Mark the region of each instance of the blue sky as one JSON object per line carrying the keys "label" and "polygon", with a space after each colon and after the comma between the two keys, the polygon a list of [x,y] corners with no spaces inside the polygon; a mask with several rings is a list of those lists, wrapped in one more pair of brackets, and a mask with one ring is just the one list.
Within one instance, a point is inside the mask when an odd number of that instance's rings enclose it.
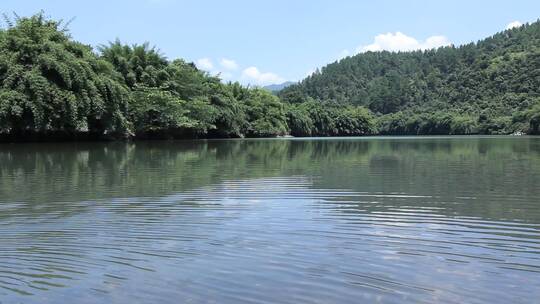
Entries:
{"label": "blue sky", "polygon": [[300,80],[315,69],[342,57],[368,50],[403,50],[432,47],[452,43],[457,45],[481,39],[504,29],[512,22],[531,22],[540,18],[540,1],[463,1],[459,0],[447,1],[363,1],[281,0],[265,1],[231,0],[226,1],[136,0],[127,1],[21,0],[2,0],[0,11],[9,13],[14,11],[21,15],[30,15],[42,9],[50,16],[56,19],[66,19],[75,18],[70,27],[73,37],[77,40],[95,46],[118,38],[127,43],[141,43],[147,41],[156,46],[170,59],[183,58],[212,73],[220,73],[224,79],[262,85],[290,80]]}

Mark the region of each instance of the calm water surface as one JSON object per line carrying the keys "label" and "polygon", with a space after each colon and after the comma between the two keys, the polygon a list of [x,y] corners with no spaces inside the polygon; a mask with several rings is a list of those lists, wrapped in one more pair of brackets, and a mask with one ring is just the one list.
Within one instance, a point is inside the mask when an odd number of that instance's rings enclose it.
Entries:
{"label": "calm water surface", "polygon": [[0,303],[418,303],[540,303],[540,137],[415,137],[405,138],[234,140],[218,141],[0,145]]}

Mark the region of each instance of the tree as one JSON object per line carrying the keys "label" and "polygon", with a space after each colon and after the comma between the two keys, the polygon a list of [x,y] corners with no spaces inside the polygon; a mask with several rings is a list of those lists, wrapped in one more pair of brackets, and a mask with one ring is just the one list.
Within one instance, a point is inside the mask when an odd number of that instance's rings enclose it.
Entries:
{"label": "tree", "polygon": [[169,79],[169,75],[167,71],[168,63],[165,57],[154,47],[150,47],[148,43],[130,46],[122,44],[118,38],[115,42],[111,42],[107,45],[101,45],[99,49],[102,58],[110,62],[123,77],[125,84],[131,88],[137,86],[158,87],[162,85],[165,81]]}
{"label": "tree", "polygon": [[129,95],[127,88],[120,83],[110,64],[96,57],[91,48],[72,40],[66,30],[62,28],[60,23],[46,18],[42,12],[29,18],[17,18],[13,26],[0,32],[0,133],[21,134],[29,133],[52,132],[74,133],[78,132],[117,133],[126,134],[130,132],[130,124],[127,117]]}
{"label": "tree", "polygon": [[269,137],[286,134],[288,130],[285,112],[285,106],[278,98],[266,90],[262,89],[254,89],[249,91],[247,98],[243,101],[246,106],[249,125],[247,131],[247,136],[265,137]]}

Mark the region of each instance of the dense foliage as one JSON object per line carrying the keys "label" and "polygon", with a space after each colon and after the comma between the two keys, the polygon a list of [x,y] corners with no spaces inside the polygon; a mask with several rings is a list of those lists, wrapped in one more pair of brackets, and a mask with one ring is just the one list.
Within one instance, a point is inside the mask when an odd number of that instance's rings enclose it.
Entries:
{"label": "dense foliage", "polygon": [[[10,139],[39,138],[42,134],[46,138],[56,133],[66,138],[92,136],[100,138],[105,136],[149,138],[200,137],[270,137],[289,134],[291,130],[289,123],[292,111],[296,110],[297,105],[290,106],[268,91],[263,89],[244,87],[237,83],[224,83],[218,78],[197,69],[194,64],[179,59],[170,61],[148,44],[136,45],[126,45],[118,41],[99,46],[97,54],[89,47],[73,40],[61,23],[47,18],[41,13],[28,18],[17,18],[12,22],[8,20],[8,28],[0,31],[0,136]],[[344,117],[334,108],[332,119],[340,119],[324,128],[318,126],[325,123],[316,119],[314,109],[310,109],[313,120],[304,121],[302,127],[307,129],[306,134],[322,135],[351,134],[367,134],[373,131],[375,123],[367,110],[355,106],[343,113],[350,113],[351,117]]]}
{"label": "dense foliage", "polygon": [[347,105],[348,106],[322,103],[310,100],[302,103],[290,104],[287,117],[291,135],[296,136],[354,136],[374,134],[376,132],[375,127],[375,120],[366,108]]}
{"label": "dense foliage", "polygon": [[347,104],[365,106],[378,116],[379,132],[383,134],[505,134],[517,131],[538,132],[538,111],[540,104],[540,21],[535,23],[504,31],[482,41],[457,47],[445,47],[435,50],[393,53],[389,52],[369,52],[342,59],[323,68],[296,85],[290,86],[279,93],[282,99],[290,103],[306,102],[311,98],[329,103]]}
{"label": "dense foliage", "polygon": [[126,45],[118,41],[99,46],[97,50],[73,40],[62,23],[47,18],[41,13],[30,17],[7,20],[7,27],[0,30],[0,138],[12,140],[46,138],[56,135],[65,138],[131,138],[272,137],[290,134],[296,136],[350,136],[379,134],[503,134],[519,131],[540,133],[540,22],[499,33],[478,43],[435,50],[402,53],[370,52],[347,58],[329,65],[301,82],[285,89],[277,96],[266,90],[242,86],[238,83],[225,83],[181,59],[170,60],[148,44]]}
{"label": "dense foliage", "polygon": [[105,60],[96,56],[89,47],[71,40],[58,22],[48,20],[40,14],[30,18],[18,19],[16,25],[0,32],[0,132],[18,134],[32,132],[86,132],[90,130],[97,132],[117,132],[124,133],[129,130],[128,114],[129,92],[119,81],[116,73],[111,65]]}

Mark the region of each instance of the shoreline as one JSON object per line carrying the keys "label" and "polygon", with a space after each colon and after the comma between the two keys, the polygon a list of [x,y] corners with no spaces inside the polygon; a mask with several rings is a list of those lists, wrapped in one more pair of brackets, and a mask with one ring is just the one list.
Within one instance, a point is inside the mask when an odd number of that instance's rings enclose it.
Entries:
{"label": "shoreline", "polygon": [[35,143],[119,143],[123,142],[174,141],[185,141],[230,140],[272,140],[270,139],[289,140],[316,139],[329,139],[378,138],[409,138],[458,137],[463,138],[486,137],[484,138],[500,137],[517,138],[524,137],[528,138],[533,137],[539,137],[540,135],[536,134],[524,134],[520,135],[510,134],[404,134],[400,135],[384,134],[370,134],[372,135],[350,136],[345,135],[331,136],[294,136],[290,135],[267,137],[134,137],[124,138],[102,137],[81,136],[75,137],[60,137],[56,136],[40,138],[39,136],[30,138],[20,138],[14,139],[0,135],[0,144]]}

